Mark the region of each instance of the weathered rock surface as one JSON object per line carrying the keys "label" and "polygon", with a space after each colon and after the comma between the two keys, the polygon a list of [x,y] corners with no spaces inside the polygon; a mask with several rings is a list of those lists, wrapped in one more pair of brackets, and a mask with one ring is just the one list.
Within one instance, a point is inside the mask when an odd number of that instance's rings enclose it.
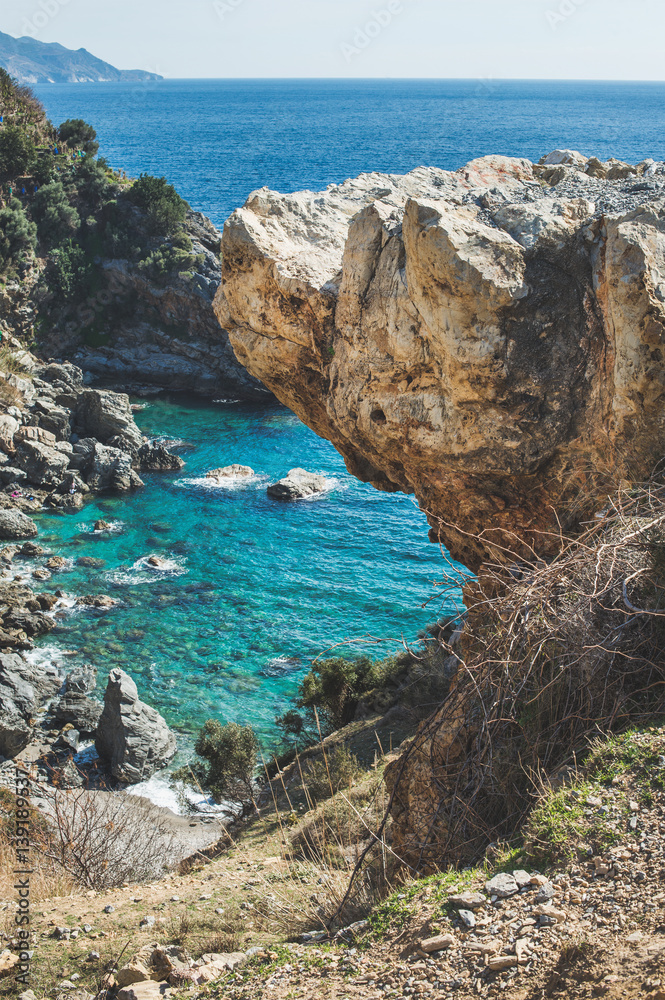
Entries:
{"label": "weathered rock surface", "polygon": [[62,682],[54,668],[36,667],[15,653],[0,653],[0,754],[8,758],[12,758],[27,746],[32,738],[33,732],[31,721],[39,711],[60,689]]}
{"label": "weathered rock surface", "polygon": [[124,394],[92,389],[83,392],[78,399],[75,415],[75,428],[81,437],[95,438],[103,444],[121,448],[131,453],[137,453],[143,444],[143,438],[135,423],[129,397]]}
{"label": "weathered rock surface", "polygon": [[328,485],[325,477],[298,468],[290,471],[286,477],[276,483],[267,486],[267,495],[274,499],[282,501],[293,501],[310,497],[325,491]]}
{"label": "weathered rock surface", "polygon": [[171,760],[176,751],[176,739],[159,713],[139,699],[137,688],[132,678],[120,669],[113,669],[110,674],[104,700],[104,709],[98,725],[95,746],[100,758],[110,764],[111,771],[116,779],[132,784],[145,780]]}
{"label": "weathered rock surface", "polygon": [[414,492],[430,519],[433,539],[444,539],[456,557],[475,569],[488,553],[488,538],[501,539],[500,528],[546,551],[548,544],[540,533],[570,527],[595,510],[609,480],[647,475],[665,448],[665,165],[601,163],[559,150],[548,164],[490,155],[453,173],[422,167],[405,176],[366,174],[320,193],[278,194],[263,188],[229,218],[223,236],[223,281],[214,306],[239,360],[305,422],[339,449],[353,474],[383,490]]}
{"label": "weathered rock surface", "polygon": [[103,709],[101,703],[90,697],[90,693],[96,689],[97,670],[90,665],[76,668],[66,678],[58,700],[49,714],[50,719],[59,726],[73,725],[80,735],[88,737],[96,733]]}
{"label": "weathered rock surface", "polygon": [[34,538],[38,533],[37,526],[33,520],[19,510],[11,509],[0,509],[0,539],[9,540],[16,540]]}

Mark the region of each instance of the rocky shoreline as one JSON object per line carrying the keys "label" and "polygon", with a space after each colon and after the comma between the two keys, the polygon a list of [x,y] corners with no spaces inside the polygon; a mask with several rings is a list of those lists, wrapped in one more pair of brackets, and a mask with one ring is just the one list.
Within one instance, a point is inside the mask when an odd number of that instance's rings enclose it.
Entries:
{"label": "rocky shoreline", "polygon": [[[129,492],[141,488],[140,472],[178,471],[185,462],[162,444],[145,439],[136,425],[128,395],[88,388],[82,371],[71,364],[41,364],[14,342],[13,367],[20,363],[22,374],[0,373],[5,413],[0,414],[0,539],[6,543],[0,556],[0,785],[12,788],[16,765],[28,767],[39,785],[61,788],[119,789],[148,779],[175,755],[176,740],[157,711],[141,702],[131,677],[119,669],[111,672],[103,705],[92,696],[97,687],[97,668],[89,665],[66,672],[31,655],[37,639],[49,634],[74,604],[95,616],[111,612],[118,602],[104,594],[69,596],[63,591],[38,593],[33,588],[66,568],[67,560],[38,544],[39,528],[31,516],[42,510],[76,511],[99,492]],[[77,760],[80,749],[94,742],[98,758]],[[96,530],[106,532],[108,525],[98,521]]]}

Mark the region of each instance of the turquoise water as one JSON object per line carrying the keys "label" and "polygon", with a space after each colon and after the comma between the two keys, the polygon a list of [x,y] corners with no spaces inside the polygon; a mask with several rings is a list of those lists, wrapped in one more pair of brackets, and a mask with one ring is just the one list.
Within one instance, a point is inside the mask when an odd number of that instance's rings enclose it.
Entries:
{"label": "turquoise water", "polygon": [[[105,560],[105,567],[57,574],[44,587],[73,594],[108,594],[122,601],[119,607],[107,613],[74,610],[40,646],[67,666],[87,661],[99,666],[101,693],[109,670],[118,665],[135,677],[142,697],[159,708],[174,728],[190,734],[208,718],[252,723],[268,741],[274,736],[274,717],[287,707],[311,658],[330,652],[368,650],[378,657],[391,654],[453,605],[423,604],[436,595],[445,567],[439,548],[428,543],[425,518],[408,496],[382,494],[350,477],[336,451],[281,406],[213,405],[194,399],[158,399],[150,401],[136,417],[145,434],[182,438],[193,448],[182,452],[187,467],[178,474],[145,475],[146,488],[131,496],[100,497],[76,515],[40,515],[40,540],[71,561],[85,555]],[[331,489],[319,499],[283,505],[267,498],[266,485],[298,465],[327,476]],[[257,476],[222,488],[205,482],[206,471],[233,463],[251,465]],[[169,561],[168,572],[151,571],[143,560],[153,553]],[[91,530],[99,517],[113,526],[103,535]]]}

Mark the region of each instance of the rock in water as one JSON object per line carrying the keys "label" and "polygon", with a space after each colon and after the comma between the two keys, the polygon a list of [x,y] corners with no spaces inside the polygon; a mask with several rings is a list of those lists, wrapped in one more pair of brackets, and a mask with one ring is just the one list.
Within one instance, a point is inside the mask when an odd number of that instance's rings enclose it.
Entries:
{"label": "rock in water", "polygon": [[7,540],[16,540],[34,538],[38,533],[37,526],[33,520],[18,510],[7,509],[5,510],[0,510],[0,539]]}
{"label": "rock in water", "polygon": [[325,491],[328,485],[325,477],[308,472],[302,469],[292,469],[287,477],[267,487],[267,494],[274,499],[284,501],[292,501],[307,498]]}
{"label": "rock in water", "polygon": [[441,537],[460,561],[475,570],[507,533],[548,553],[562,521],[564,531],[596,513],[607,492],[607,482],[648,476],[665,449],[663,390],[665,383],[665,257],[661,250],[665,168],[660,163],[637,168],[610,162],[599,172],[584,157],[562,149],[542,165],[497,155],[476,160],[455,172],[422,167],[405,176],[370,173],[323,191],[282,195],[266,189],[255,192],[226,222],[223,238],[223,273],[214,308],[239,360],[319,435],[335,444],[353,475],[385,491],[414,493],[429,517],[435,542]]}
{"label": "rock in water", "polygon": [[185,463],[180,457],[170,452],[164,445],[158,444],[145,444],[140,449],[138,453],[138,460],[140,464],[141,471],[179,471],[184,467]]}
{"label": "rock in water", "polygon": [[218,479],[234,477],[250,477],[255,475],[254,470],[250,467],[237,464],[234,464],[229,466],[210,471],[206,474],[207,478],[214,479]]}
{"label": "rock in water", "polygon": [[170,761],[176,753],[176,740],[165,721],[157,711],[140,701],[136,685],[130,676],[120,669],[113,669],[110,674],[104,700],[104,708],[98,726],[95,744],[98,755],[110,764],[113,776],[120,781],[133,784],[146,780]]}

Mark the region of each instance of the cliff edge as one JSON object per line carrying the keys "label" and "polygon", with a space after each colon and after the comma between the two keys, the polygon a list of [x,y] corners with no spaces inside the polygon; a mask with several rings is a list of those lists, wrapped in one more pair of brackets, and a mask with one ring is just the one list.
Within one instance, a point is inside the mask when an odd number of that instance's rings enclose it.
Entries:
{"label": "cliff edge", "polygon": [[619,481],[646,476],[662,456],[665,440],[663,333],[665,326],[665,165],[647,161],[637,167],[559,150],[536,165],[526,160],[491,155],[454,172],[422,167],[407,175],[366,174],[320,193],[279,194],[263,188],[227,220],[222,241],[223,270],[214,308],[239,361],[314,430],[335,444],[353,474],[383,490],[414,493],[430,519],[432,539],[445,541],[454,556],[475,570],[505,536],[548,550],[548,533],[569,528],[596,511],[599,498]]}

